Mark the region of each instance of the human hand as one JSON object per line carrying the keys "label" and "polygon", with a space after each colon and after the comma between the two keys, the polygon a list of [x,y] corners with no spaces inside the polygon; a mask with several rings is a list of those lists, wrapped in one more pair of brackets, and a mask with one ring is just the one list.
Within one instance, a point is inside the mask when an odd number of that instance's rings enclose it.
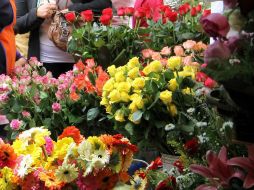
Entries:
{"label": "human hand", "polygon": [[51,14],[54,14],[57,9],[57,7],[55,3],[46,3],[48,4],[44,4],[37,8],[37,17],[44,18],[49,18],[53,15]]}

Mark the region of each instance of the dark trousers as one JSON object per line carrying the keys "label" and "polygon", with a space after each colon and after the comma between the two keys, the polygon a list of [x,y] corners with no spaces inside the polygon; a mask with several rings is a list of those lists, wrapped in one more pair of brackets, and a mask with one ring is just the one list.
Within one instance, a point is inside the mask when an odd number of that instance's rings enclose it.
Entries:
{"label": "dark trousers", "polygon": [[53,77],[57,78],[62,74],[68,71],[73,69],[73,67],[74,63],[43,63],[43,65],[46,69],[47,71],[51,71],[53,76]]}

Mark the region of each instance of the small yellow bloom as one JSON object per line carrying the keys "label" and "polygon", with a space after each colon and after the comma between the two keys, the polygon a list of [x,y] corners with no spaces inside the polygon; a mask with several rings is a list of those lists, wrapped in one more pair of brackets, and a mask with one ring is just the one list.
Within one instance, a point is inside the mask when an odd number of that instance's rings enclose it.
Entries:
{"label": "small yellow bloom", "polygon": [[143,72],[147,75],[152,72],[158,72],[162,71],[163,67],[160,61],[156,60],[154,61],[153,61],[148,65],[144,68]]}
{"label": "small yellow bloom", "polygon": [[179,73],[178,71],[178,76],[181,77],[185,78],[186,77],[192,77],[190,78],[195,79],[195,73],[188,71],[180,71]]}
{"label": "small yellow bloom", "polygon": [[124,82],[126,79],[125,75],[124,77],[124,72],[122,71],[120,71],[115,74],[115,78],[116,82]]}
{"label": "small yellow bloom", "polygon": [[171,116],[174,117],[176,116],[178,112],[177,111],[177,106],[176,108],[175,104],[170,104],[168,107],[168,111],[169,111]]}
{"label": "small yellow bloom", "polygon": [[125,121],[124,116],[124,111],[120,109],[118,109],[115,114],[115,120],[121,122]]}
{"label": "small yellow bloom", "polygon": [[138,57],[133,57],[132,60],[131,58],[127,64],[127,66],[129,70],[135,67],[139,67],[140,66],[139,59]]}
{"label": "small yellow bloom", "polygon": [[128,76],[133,79],[134,79],[139,76],[139,68],[137,67],[132,68],[128,73]]}
{"label": "small yellow bloom", "polygon": [[103,97],[102,98],[102,99],[100,103],[100,105],[104,105],[104,106],[109,104],[109,102],[107,98]]}
{"label": "small yellow bloom", "polygon": [[113,90],[115,81],[114,80],[112,77],[111,79],[110,79],[105,83],[103,87],[103,91],[108,91],[109,92]]}
{"label": "small yellow bloom", "polygon": [[73,138],[69,137],[65,137],[61,139],[56,142],[54,146],[54,152],[52,156],[53,158],[57,158],[61,160],[63,160],[68,150],[70,144],[74,143],[74,142]]}
{"label": "small yellow bloom", "polygon": [[131,112],[132,113],[136,112],[138,110],[137,106],[135,102],[131,102],[131,104],[129,104],[129,109]]}
{"label": "small yellow bloom", "polygon": [[112,107],[113,106],[110,105],[106,106],[106,113],[112,114]]}
{"label": "small yellow bloom", "polygon": [[171,103],[172,99],[172,92],[170,91],[166,90],[161,92],[160,93],[160,98],[163,102],[163,103],[167,105],[167,104]]}
{"label": "small yellow bloom", "polygon": [[144,102],[141,96],[137,96],[139,97],[136,97],[133,101],[136,105],[138,109],[142,109],[144,106]]}
{"label": "small yellow bloom", "polygon": [[193,92],[191,88],[188,87],[182,90],[183,94],[193,94]]}
{"label": "small yellow bloom", "polygon": [[168,65],[167,63],[168,68],[170,68],[172,70],[178,70],[180,68],[182,60],[180,56],[172,56],[174,57],[170,57],[168,60]]}
{"label": "small yellow bloom", "polygon": [[124,92],[119,93],[121,94],[121,101],[125,102],[129,102],[130,101],[130,97],[128,93]]}
{"label": "small yellow bloom", "polygon": [[176,80],[176,78],[174,78],[170,80],[168,84],[168,86],[169,90],[174,91],[178,88],[178,84]]}
{"label": "small yellow bloom", "polygon": [[114,89],[115,90],[111,91],[108,97],[109,97],[111,103],[116,103],[120,101],[121,100],[121,96],[120,92]]}
{"label": "small yellow bloom", "polygon": [[123,92],[127,92],[127,94],[130,90],[131,86],[131,84],[127,82],[120,82],[119,84],[118,82],[117,89],[118,91]]}
{"label": "small yellow bloom", "polygon": [[145,86],[145,79],[141,77],[137,78],[132,82],[132,84],[133,88],[138,90],[141,89]]}
{"label": "small yellow bloom", "polygon": [[107,70],[111,77],[115,77],[114,76],[116,72],[116,68],[115,65],[112,65],[108,67]]}

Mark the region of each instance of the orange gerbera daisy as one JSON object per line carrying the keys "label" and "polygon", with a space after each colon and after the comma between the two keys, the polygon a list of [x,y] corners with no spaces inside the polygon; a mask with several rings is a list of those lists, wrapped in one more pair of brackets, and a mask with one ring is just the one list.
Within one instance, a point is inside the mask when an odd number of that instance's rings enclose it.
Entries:
{"label": "orange gerbera daisy", "polygon": [[2,143],[0,145],[0,168],[2,168],[6,166],[10,168],[14,168],[16,163],[17,156],[14,151],[13,146],[12,148],[10,144],[6,144]]}
{"label": "orange gerbera daisy", "polygon": [[43,172],[39,174],[39,176],[40,180],[44,182],[45,183],[45,187],[49,188],[51,190],[61,190],[61,189],[64,185],[65,184],[57,180],[55,176],[53,171],[51,172],[43,173],[45,172]]}
{"label": "orange gerbera daisy", "polygon": [[99,190],[109,190],[113,189],[119,180],[119,175],[115,173],[113,173],[110,169],[106,168],[104,169],[99,171],[96,177],[96,179],[99,184]]}
{"label": "orange gerbera daisy", "polygon": [[62,133],[58,138],[61,139],[65,137],[70,137],[74,139],[72,140],[74,140],[76,144],[78,144],[83,140],[83,136],[80,133],[79,129],[74,126],[69,126],[67,127],[66,127]]}
{"label": "orange gerbera daisy", "polygon": [[105,135],[107,134],[103,135],[102,135],[99,137],[101,141],[105,144],[106,144],[108,151],[109,149],[110,155],[112,153],[113,145],[116,139],[112,136],[110,135]]}

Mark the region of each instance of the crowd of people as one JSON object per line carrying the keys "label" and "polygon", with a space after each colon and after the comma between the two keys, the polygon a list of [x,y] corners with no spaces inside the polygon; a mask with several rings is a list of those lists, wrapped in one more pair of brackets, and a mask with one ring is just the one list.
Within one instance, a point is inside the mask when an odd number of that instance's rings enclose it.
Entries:
{"label": "crowd of people", "polygon": [[[112,7],[114,11],[121,7],[134,6],[137,8],[142,6],[155,7],[159,7],[159,5],[163,4],[163,0],[124,0],[126,1],[118,0],[43,0],[1,0],[0,7],[0,74],[6,74],[11,75],[16,65],[25,64],[27,58],[36,57],[41,62],[47,70],[51,71],[54,77],[58,77],[60,74],[72,69],[74,62],[74,60],[72,56],[66,52],[56,47],[54,43],[48,38],[48,30],[53,16],[57,10],[66,12],[70,11],[81,12],[85,10],[92,10],[94,13],[99,15],[104,8]],[[16,35],[16,42],[15,43],[15,37]],[[156,10],[155,15],[156,18]]]}

